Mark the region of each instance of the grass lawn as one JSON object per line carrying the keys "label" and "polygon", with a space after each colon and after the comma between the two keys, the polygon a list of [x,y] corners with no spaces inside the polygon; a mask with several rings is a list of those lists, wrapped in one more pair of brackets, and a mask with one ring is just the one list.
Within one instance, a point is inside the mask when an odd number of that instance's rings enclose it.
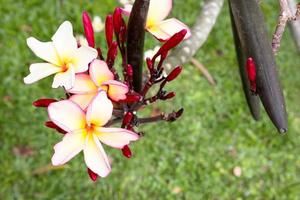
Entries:
{"label": "grass lawn", "polygon": [[[106,147],[107,152],[112,158],[112,173],[106,178],[93,183],[88,177],[82,155],[77,156],[62,169],[46,171],[53,153],[53,145],[59,141],[62,136],[51,130],[44,127],[43,123],[48,119],[45,111],[31,106],[32,101],[42,97],[62,97],[63,91],[50,89],[52,78],[48,78],[30,86],[23,85],[23,77],[27,75],[29,64],[40,60],[27,47],[25,41],[27,37],[34,36],[42,40],[48,41],[58,26],[65,20],[70,20],[73,24],[76,33],[82,33],[81,10],[87,10],[92,15],[99,15],[103,18],[118,4],[113,0],[82,0],[78,1],[32,0],[24,1],[0,0],[0,51],[0,185],[0,200],[13,199],[56,199],[66,200],[71,199],[146,199],[300,199],[300,108],[299,104],[300,88],[300,58],[293,44],[289,31],[285,33],[277,59],[289,116],[289,130],[287,135],[279,135],[264,112],[260,122],[255,123],[249,114],[245,101],[238,72],[228,11],[226,3],[214,29],[208,40],[195,57],[207,67],[219,84],[214,88],[210,85],[194,66],[186,64],[183,72],[178,81],[172,82],[168,88],[176,92],[177,96],[174,100],[156,105],[152,108],[167,111],[184,107],[185,111],[183,117],[175,123],[160,123],[141,126],[139,130],[145,132],[145,137],[132,145],[134,156],[129,160],[122,156],[120,151]],[[175,0],[172,15],[192,26],[196,14],[199,0]],[[263,0],[262,4],[268,23],[269,29],[273,31],[277,17],[277,1]],[[158,43],[148,34],[147,48],[153,47]],[[97,44],[105,44],[103,32],[97,35]],[[232,175],[235,167],[241,167],[241,176]],[[151,108],[141,113],[152,113]]]}

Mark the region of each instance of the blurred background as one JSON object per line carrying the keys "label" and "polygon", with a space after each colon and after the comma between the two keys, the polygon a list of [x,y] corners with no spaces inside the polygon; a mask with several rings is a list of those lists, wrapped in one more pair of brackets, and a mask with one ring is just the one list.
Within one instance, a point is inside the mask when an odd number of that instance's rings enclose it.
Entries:
{"label": "blurred background", "polygon": [[[141,115],[154,114],[161,111],[170,111],[184,107],[185,113],[176,123],[159,123],[140,126],[139,131],[145,132],[145,137],[131,145],[134,156],[130,159],[125,158],[119,150],[108,148],[106,150],[112,161],[112,173],[106,178],[100,179],[95,183],[90,180],[87,174],[82,154],[74,158],[65,167],[53,168],[50,164],[54,144],[61,140],[62,136],[42,125],[48,119],[45,110],[33,107],[31,102],[42,97],[63,97],[63,91],[50,89],[52,78],[48,78],[29,86],[23,84],[23,79],[29,72],[29,64],[40,61],[26,45],[26,37],[33,36],[44,41],[49,41],[59,25],[65,20],[72,21],[75,34],[83,34],[81,19],[81,12],[86,9],[92,17],[99,16],[104,20],[106,15],[113,12],[114,7],[121,4],[114,0],[60,0],[28,0],[24,1],[0,0],[0,131],[0,199],[129,199],[300,199],[300,105],[300,59],[288,29],[284,35],[279,53],[276,58],[284,91],[289,117],[289,132],[283,136],[278,133],[264,112],[260,122],[254,122],[249,113],[243,93],[236,60],[227,2],[225,4],[217,23],[207,41],[195,57],[208,69],[217,82],[216,86],[211,86],[196,67],[190,64],[185,64],[182,76],[168,86],[169,90],[175,91],[177,95],[174,100],[155,105],[142,111]],[[174,0],[173,10],[171,15],[192,26],[199,11],[199,0]],[[261,4],[266,17],[271,38],[276,23],[278,12],[278,1],[264,0]],[[159,43],[148,34],[145,49],[152,49]],[[96,41],[106,51],[103,31],[97,34]]]}

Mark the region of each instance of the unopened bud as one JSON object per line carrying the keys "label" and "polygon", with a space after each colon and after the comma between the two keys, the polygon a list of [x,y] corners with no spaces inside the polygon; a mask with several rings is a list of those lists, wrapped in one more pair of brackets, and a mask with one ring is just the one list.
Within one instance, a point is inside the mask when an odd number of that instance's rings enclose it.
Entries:
{"label": "unopened bud", "polygon": [[113,14],[113,24],[115,33],[118,37],[121,28],[122,18],[122,12],[121,8],[116,8]]}
{"label": "unopened bud", "polygon": [[34,100],[33,105],[36,107],[48,107],[49,105],[50,104],[54,102],[58,102],[57,101],[56,99],[40,99],[35,101]]}
{"label": "unopened bud", "polygon": [[85,35],[89,46],[93,48],[95,47],[94,32],[91,20],[87,12],[85,10],[82,15],[82,20],[84,28]]}
{"label": "unopened bud", "polygon": [[137,94],[127,94],[126,97],[126,99],[118,101],[120,102],[118,103],[132,103],[137,102],[141,99],[141,95]]}
{"label": "unopened bud", "polygon": [[182,69],[182,68],[183,67],[179,66],[175,68],[171,71],[171,73],[166,77],[166,81],[170,82],[171,81],[175,79],[176,77],[177,79],[177,76],[181,73]]}
{"label": "unopened bud", "polygon": [[122,152],[125,157],[130,158],[132,157],[132,153],[128,145],[126,145],[122,148]]}
{"label": "unopened bud", "polygon": [[114,64],[114,62],[116,58],[118,50],[118,46],[116,42],[112,42],[111,46],[109,48],[107,55],[107,59],[106,61],[109,67],[112,67]]}
{"label": "unopened bud", "polygon": [[125,127],[126,126],[132,121],[133,117],[133,113],[131,112],[127,112],[124,117],[123,119],[122,126]]}
{"label": "unopened bud", "polygon": [[91,180],[94,181],[96,181],[98,177],[98,175],[90,169],[88,168],[87,167],[87,171]]}
{"label": "unopened bud", "polygon": [[175,97],[175,92],[171,92],[169,93],[159,99],[165,100],[170,99],[174,97]]}
{"label": "unopened bud", "polygon": [[249,57],[247,60],[246,66],[247,68],[247,73],[250,84],[250,90],[255,93],[256,93],[256,66],[254,62],[253,58]]}
{"label": "unopened bud", "polygon": [[107,46],[110,47],[112,43],[113,39],[113,32],[114,30],[113,19],[112,15],[108,15],[106,18],[105,25],[105,30],[106,36]]}
{"label": "unopened bud", "polygon": [[46,124],[45,125],[46,127],[54,129],[60,133],[65,134],[68,132],[62,129],[53,122],[52,121],[48,121],[44,123]]}

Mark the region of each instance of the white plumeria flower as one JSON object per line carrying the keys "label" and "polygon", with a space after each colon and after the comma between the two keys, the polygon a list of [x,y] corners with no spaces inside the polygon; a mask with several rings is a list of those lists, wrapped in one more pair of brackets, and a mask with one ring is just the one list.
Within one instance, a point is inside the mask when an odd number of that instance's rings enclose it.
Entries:
{"label": "white plumeria flower", "polygon": [[104,24],[102,20],[99,16],[96,16],[93,18],[92,25],[95,32],[101,32],[104,28]]}
{"label": "white plumeria flower", "polygon": [[32,37],[27,39],[27,44],[31,50],[35,53],[35,55],[48,62],[43,63],[35,63],[30,66],[30,74],[24,78],[24,82],[27,84],[33,83],[50,75],[55,74],[53,84],[52,82],[52,87],[55,88],[62,86],[68,89],[72,88],[74,84],[75,77],[75,73],[84,72],[88,70],[88,64],[97,57],[97,52],[95,49],[85,46],[77,47],[77,43],[76,39],[73,34],[72,24],[68,21],[64,21],[60,26],[52,38],[52,42],[42,42]]}
{"label": "white plumeria flower", "polygon": [[[166,20],[165,19],[169,14],[171,12],[172,6],[172,0],[150,0],[150,2],[147,19],[146,24],[146,30],[156,37],[157,39],[161,41],[165,41],[167,40],[176,33],[184,29],[188,30],[186,36],[185,34],[185,39],[189,38],[191,36],[191,32],[189,28],[183,23],[175,18],[171,18]],[[125,15],[129,15],[132,9],[132,5],[128,4],[127,3],[124,7],[123,12]]]}
{"label": "white plumeria flower", "polygon": [[147,58],[151,58],[159,51],[160,47],[159,46],[155,46],[154,49],[150,49],[146,51],[145,50],[144,56],[145,61],[146,59]]}
{"label": "white plumeria flower", "polygon": [[77,104],[69,100],[65,100],[49,104],[48,110],[49,118],[58,126],[67,132],[62,141],[56,144],[54,147],[55,152],[52,158],[52,164],[56,166],[65,164],[67,162],[83,150],[85,162],[88,168],[101,177],[107,176],[111,170],[108,158],[101,144],[102,143],[115,148],[121,149],[132,141],[137,141],[139,137],[135,132],[120,128],[104,128],[103,126],[108,122],[112,115],[113,107],[112,102],[107,97],[106,93],[102,91],[95,97],[88,107],[86,112],[81,109]]}
{"label": "white plumeria flower", "polygon": [[82,35],[76,35],[76,39],[78,44],[81,46],[87,46],[88,47],[89,46],[87,41],[85,37]]}

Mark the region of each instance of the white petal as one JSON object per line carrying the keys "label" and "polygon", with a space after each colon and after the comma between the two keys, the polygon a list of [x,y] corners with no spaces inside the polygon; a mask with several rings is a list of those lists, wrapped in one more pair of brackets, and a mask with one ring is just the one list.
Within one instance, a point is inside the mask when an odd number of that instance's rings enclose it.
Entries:
{"label": "white petal", "polygon": [[69,21],[64,21],[59,27],[55,34],[53,35],[52,40],[57,51],[57,52],[62,60],[68,59],[72,57],[74,53],[77,48],[77,43],[76,39],[73,34],[73,30],[72,25]]}
{"label": "white petal", "polygon": [[54,79],[52,84],[52,88],[56,88],[60,87],[60,86],[65,88],[67,90],[71,89],[74,85],[75,81],[75,74],[74,69],[73,67],[69,67],[67,71],[58,73],[54,76]]}
{"label": "white petal", "polygon": [[112,116],[113,106],[112,102],[107,98],[107,94],[103,91],[100,91],[97,95],[92,101],[88,107],[87,110],[86,116],[86,120],[88,124],[92,124],[96,126],[100,127],[106,124],[111,117]]}
{"label": "white petal", "polygon": [[60,59],[55,49],[53,42],[41,42],[38,40],[32,37],[31,37],[27,39],[27,44],[29,48],[33,51],[35,55],[48,62],[58,66],[61,64]]}
{"label": "white petal", "polygon": [[74,86],[67,92],[74,94],[84,94],[94,92],[98,89],[88,74],[80,73],[82,74],[77,74],[75,75],[75,79]]}
{"label": "white petal", "polygon": [[147,26],[153,24],[157,23],[165,19],[169,14],[172,8],[172,0],[151,0],[150,2],[148,14],[147,21]]}
{"label": "white petal", "polygon": [[51,121],[52,121],[58,126],[64,130],[68,132],[71,132],[76,130],[85,128],[86,124],[85,118],[85,114],[81,108],[76,104],[73,102],[69,100],[63,100],[58,102],[52,103],[48,106],[48,114]]}
{"label": "white petal", "polygon": [[103,61],[98,59],[96,59],[91,63],[90,67],[89,72],[91,78],[98,87],[100,87],[101,86],[103,82],[114,79],[114,75],[113,74],[109,69],[106,62]]}
{"label": "white petal", "polygon": [[30,74],[24,78],[25,85],[26,84],[30,84],[35,82],[44,78],[60,71],[61,71],[61,68],[49,63],[34,63],[36,64],[31,64],[29,70],[30,70]]}
{"label": "white petal", "polygon": [[105,177],[110,173],[111,169],[107,156],[101,144],[97,138],[94,134],[88,134],[84,148],[84,159],[87,166],[90,169],[97,174],[102,177]]}
{"label": "white petal", "polygon": [[97,94],[97,92],[93,93],[87,94],[77,94],[73,95],[68,99],[74,102],[80,106],[82,110],[86,110],[88,106],[93,99]]}
{"label": "white petal", "polygon": [[79,130],[77,131],[68,133],[64,136],[62,141],[56,144],[54,147],[55,152],[52,158],[52,164],[56,166],[56,165],[60,165],[64,164],[74,157],[75,156],[82,150],[83,150],[86,139],[86,131],[84,130]]}
{"label": "white petal", "polygon": [[121,149],[122,148],[126,145],[128,145],[131,141],[135,141],[139,139],[139,135],[131,131],[125,129],[119,128],[97,128],[96,131],[97,131],[96,134],[100,141],[103,143],[112,147]]}
{"label": "white petal", "polygon": [[73,57],[74,63],[73,63],[75,70],[76,73],[84,72],[88,70],[88,66],[97,56],[98,54],[96,49],[86,46],[81,46],[80,48],[76,49],[74,54]]}

